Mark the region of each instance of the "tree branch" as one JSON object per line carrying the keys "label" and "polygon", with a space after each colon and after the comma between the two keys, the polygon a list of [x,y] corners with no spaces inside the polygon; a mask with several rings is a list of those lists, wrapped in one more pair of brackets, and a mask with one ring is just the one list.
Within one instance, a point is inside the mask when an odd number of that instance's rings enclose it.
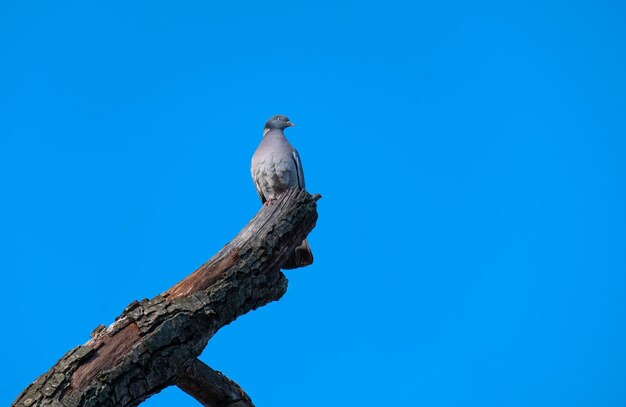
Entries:
{"label": "tree branch", "polygon": [[181,371],[175,381],[175,384],[182,390],[193,397],[205,407],[254,407],[253,403],[240,386],[219,372],[215,371],[198,359],[196,359],[186,368]]}
{"label": "tree branch", "polygon": [[154,299],[131,303],[110,326],[95,330],[90,341],[69,351],[47,372],[26,388],[12,405],[18,407],[49,406],[78,407],[104,406],[119,407],[136,406],[152,395],[175,383],[183,371],[193,365],[211,337],[222,327],[249,311],[281,298],[287,287],[287,280],[280,270],[281,266],[312,229],[317,219],[316,205],[319,195],[311,196],[306,191],[290,190],[271,205],[265,205],[234,239],[212,258],[190,275]]}

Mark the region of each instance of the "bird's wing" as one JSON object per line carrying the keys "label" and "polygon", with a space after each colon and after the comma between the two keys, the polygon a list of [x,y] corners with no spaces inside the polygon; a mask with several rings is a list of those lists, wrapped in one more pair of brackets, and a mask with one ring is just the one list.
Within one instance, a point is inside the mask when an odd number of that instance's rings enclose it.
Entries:
{"label": "bird's wing", "polygon": [[305,189],[305,183],[303,170],[299,154],[295,148],[292,153],[292,157],[296,168],[298,181],[298,185],[300,189]]}
{"label": "bird's wing", "polygon": [[262,192],[262,191],[258,182],[255,180],[254,182],[255,188],[257,192],[259,197],[264,205],[265,201],[266,203],[266,199]]}
{"label": "bird's wing", "polygon": [[256,169],[256,168],[259,164],[255,162],[257,157],[259,154],[258,150],[256,150],[251,161],[251,166],[250,168],[253,181],[256,190],[260,199],[261,199],[262,203],[266,203],[266,198],[263,193],[261,187],[257,178]]}

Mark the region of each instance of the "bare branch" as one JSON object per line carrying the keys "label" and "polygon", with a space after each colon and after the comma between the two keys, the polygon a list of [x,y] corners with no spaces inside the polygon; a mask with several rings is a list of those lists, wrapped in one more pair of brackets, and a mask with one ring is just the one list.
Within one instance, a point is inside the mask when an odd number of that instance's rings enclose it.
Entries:
{"label": "bare branch", "polygon": [[175,384],[182,390],[193,397],[205,407],[254,407],[253,403],[240,386],[219,372],[215,371],[198,359],[196,359],[186,368],[181,371],[175,381]]}
{"label": "bare branch", "polygon": [[11,406],[22,407],[40,406],[87,407],[95,406],[128,407],[136,406],[148,397],[173,384],[185,369],[192,365],[205,347],[209,339],[222,327],[249,311],[281,298],[287,287],[287,279],[279,270],[290,254],[314,227],[317,218],[316,203],[320,196],[311,196],[305,191],[292,190],[286,193],[271,205],[265,205],[236,237],[210,260],[173,287],[152,299],[132,302],[110,326],[94,330],[93,338],[86,343],[71,350],[24,391]]}

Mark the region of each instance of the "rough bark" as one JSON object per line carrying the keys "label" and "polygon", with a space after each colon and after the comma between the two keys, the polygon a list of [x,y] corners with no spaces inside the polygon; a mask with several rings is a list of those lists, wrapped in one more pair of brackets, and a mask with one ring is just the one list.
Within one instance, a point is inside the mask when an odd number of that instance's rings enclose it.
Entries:
{"label": "rough bark", "polygon": [[[132,302],[109,327],[97,327],[90,341],[69,351],[50,369],[24,390],[12,405],[18,407],[49,406],[80,407],[101,406],[121,407],[135,406],[167,386],[177,384],[206,406],[228,406],[229,399],[232,406],[245,406],[249,400],[244,392],[239,399],[233,392],[238,386],[222,375],[214,374],[197,359],[212,336],[222,327],[249,311],[281,298],[287,287],[287,280],[279,268],[313,228],[317,219],[316,205],[319,195],[311,196],[306,191],[291,190],[271,205],[265,205],[234,239],[212,258],[187,277],[154,299]],[[202,394],[197,391],[198,386],[213,382],[214,394]],[[199,375],[202,371],[208,375],[203,382]]]}
{"label": "rough bark", "polygon": [[220,373],[212,369],[197,358],[190,366],[180,372],[174,383],[182,390],[193,397],[205,407],[254,407],[250,399],[240,386]]}

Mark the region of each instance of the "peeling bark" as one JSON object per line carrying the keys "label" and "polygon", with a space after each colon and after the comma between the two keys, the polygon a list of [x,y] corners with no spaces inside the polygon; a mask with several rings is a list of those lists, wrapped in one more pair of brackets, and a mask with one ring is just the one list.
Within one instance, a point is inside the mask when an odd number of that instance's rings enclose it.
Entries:
{"label": "peeling bark", "polygon": [[[103,406],[120,407],[135,406],[166,387],[176,384],[207,406],[243,406],[252,405],[247,396],[228,398],[237,384],[218,374],[197,359],[212,336],[222,327],[249,311],[281,298],[287,287],[287,280],[279,268],[313,228],[317,219],[316,205],[319,195],[311,196],[305,191],[292,190],[287,192],[272,205],[265,205],[231,242],[197,270],[162,294],[151,299],[132,302],[109,327],[97,327],[88,342],[69,351],[50,369],[24,390],[12,405],[16,407],[51,406],[80,407]],[[198,383],[213,383],[214,394],[197,394]],[[208,376],[202,380],[199,375],[202,371]],[[211,404],[229,402],[232,404]]]}

